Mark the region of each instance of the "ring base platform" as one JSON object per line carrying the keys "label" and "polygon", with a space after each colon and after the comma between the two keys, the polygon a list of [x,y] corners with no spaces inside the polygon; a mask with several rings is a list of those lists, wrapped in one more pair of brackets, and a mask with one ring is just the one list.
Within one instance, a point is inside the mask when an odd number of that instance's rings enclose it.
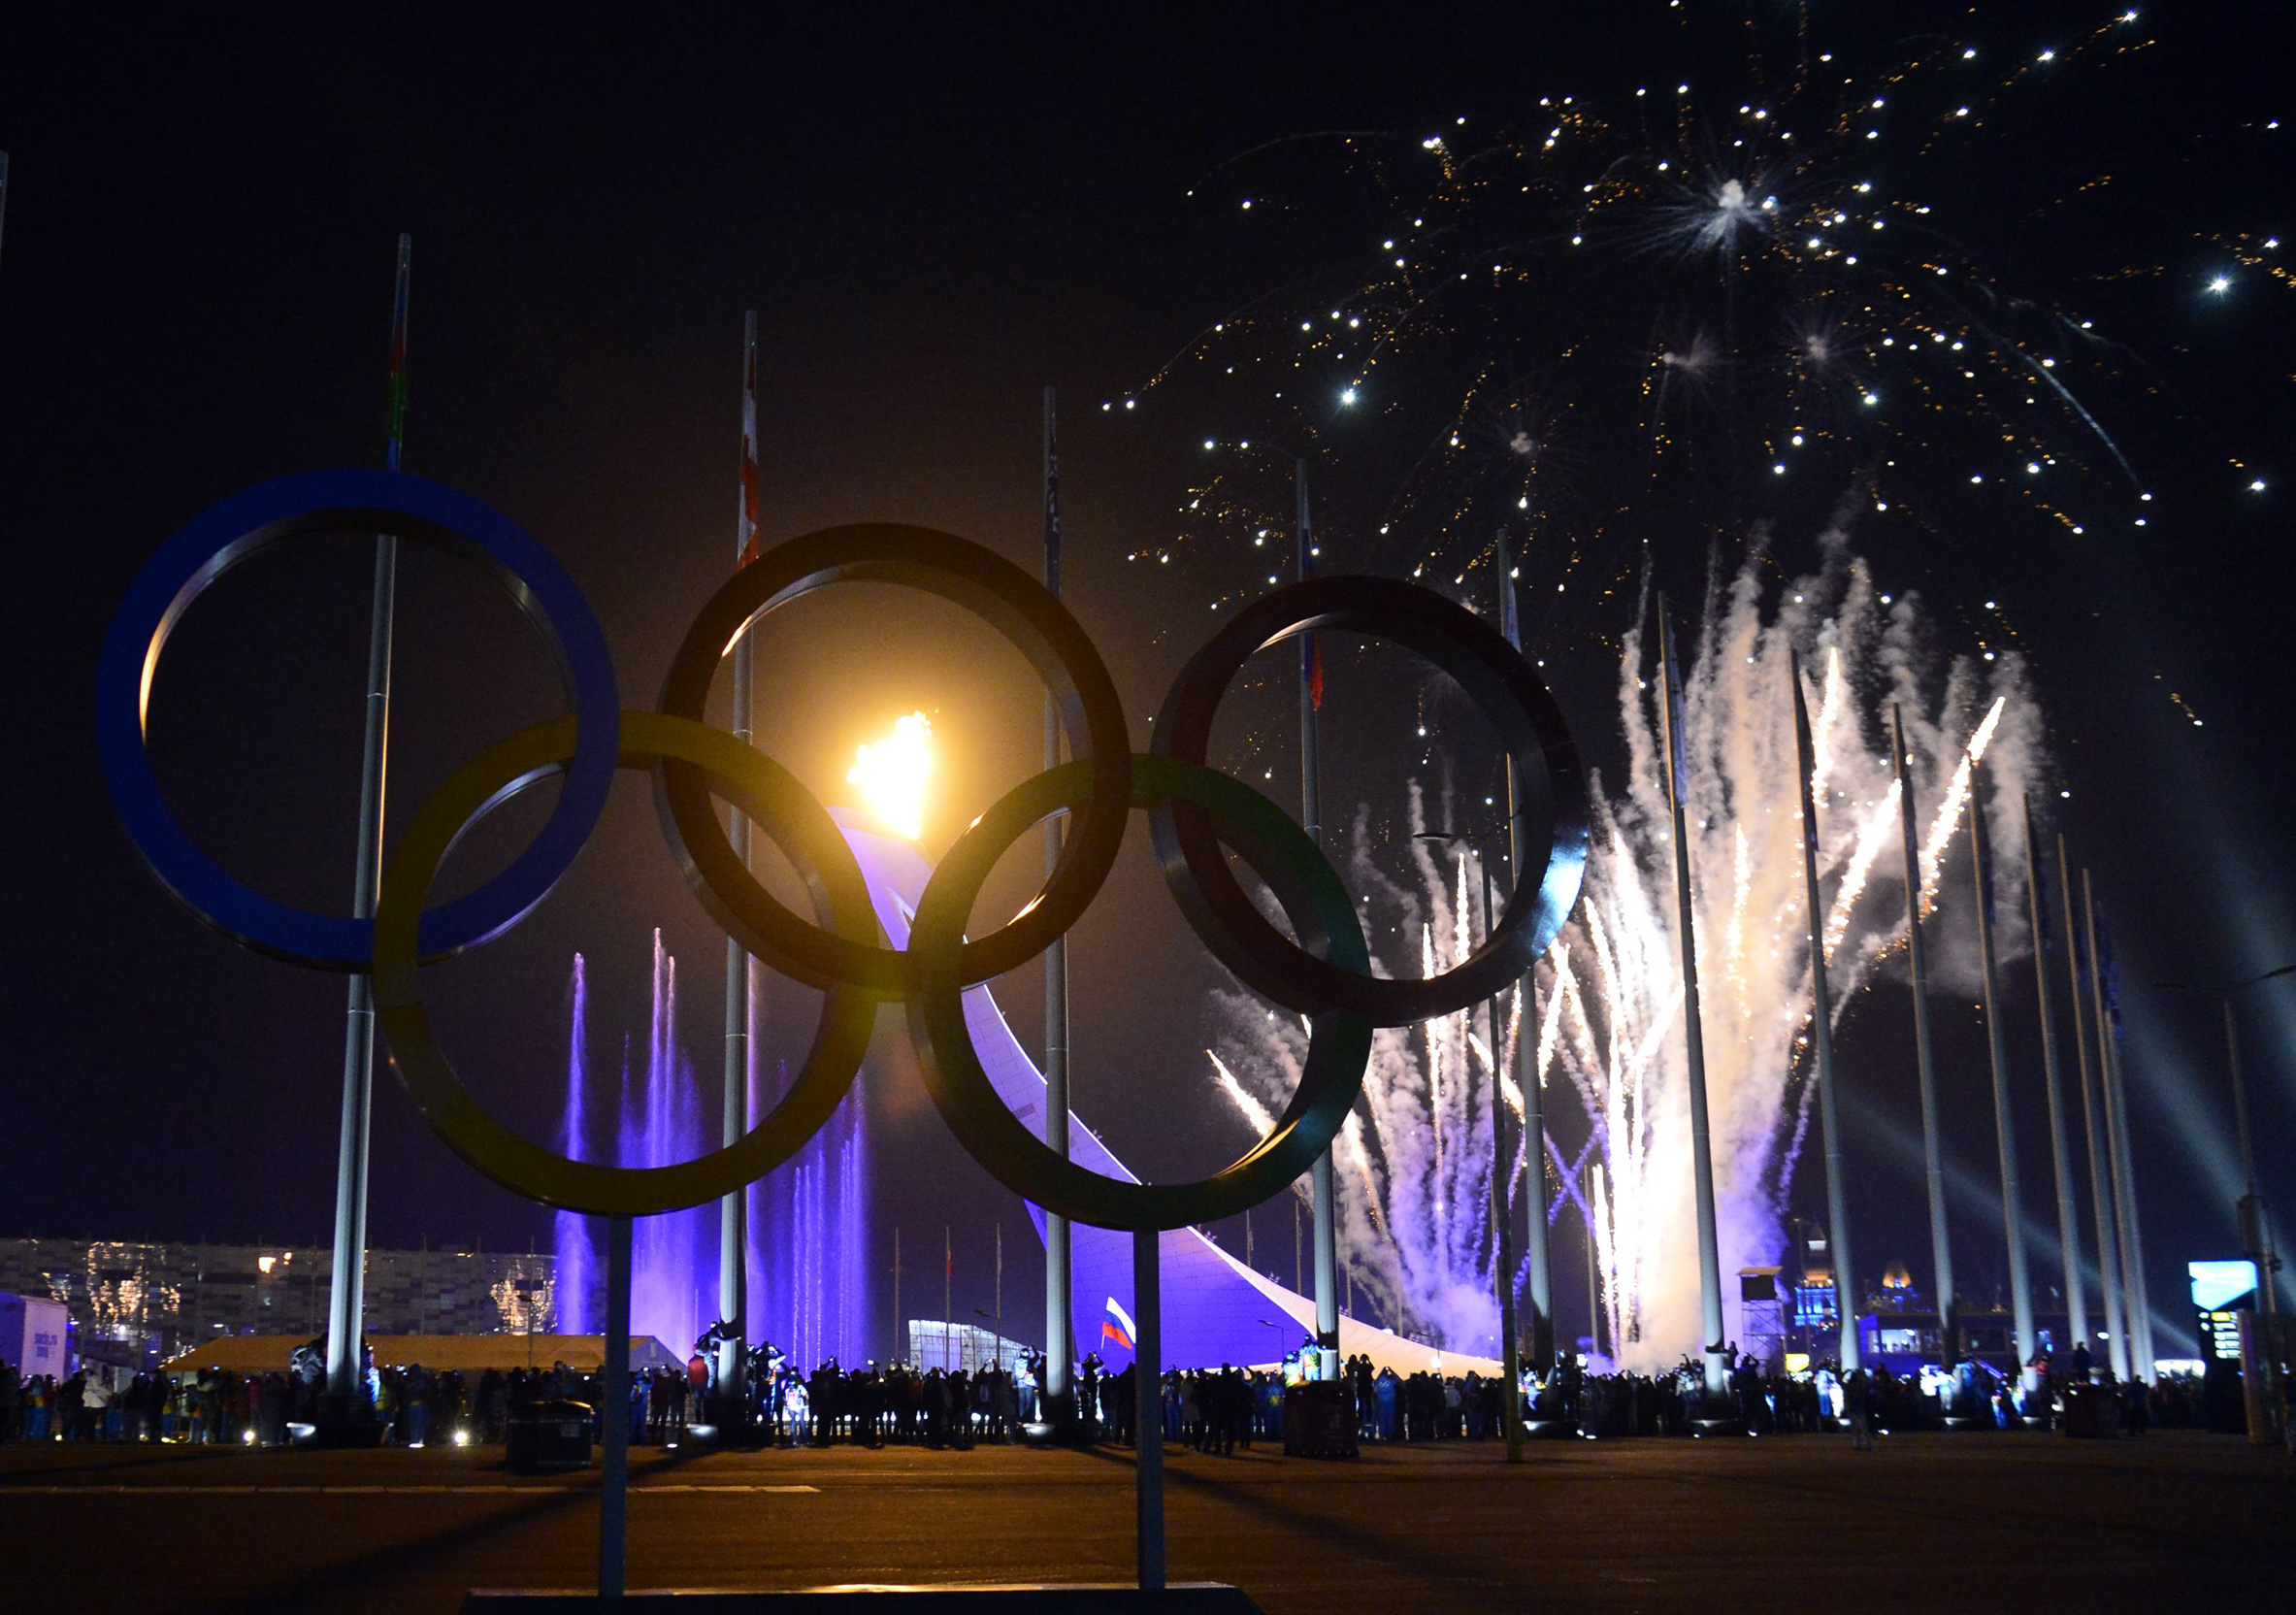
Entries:
{"label": "ring base platform", "polygon": [[1152,1591],[1126,1584],[1032,1585],[844,1585],[777,1592],[661,1589],[637,1590],[609,1599],[585,1590],[471,1590],[460,1606],[464,1615],[547,1615],[603,1609],[709,1611],[730,1615],[846,1615],[858,1610],[893,1615],[1263,1615],[1260,1605],[1238,1588],[1219,1582],[1187,1582]]}

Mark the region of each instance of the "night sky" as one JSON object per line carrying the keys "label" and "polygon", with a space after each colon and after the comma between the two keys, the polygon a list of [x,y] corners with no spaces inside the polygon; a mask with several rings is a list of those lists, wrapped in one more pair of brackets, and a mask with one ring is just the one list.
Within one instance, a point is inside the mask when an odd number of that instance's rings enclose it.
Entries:
{"label": "night sky", "polygon": [[[1354,428],[1170,360],[1214,324],[1323,295],[1342,247],[1382,228],[1372,152],[1538,140],[1564,94],[1624,110],[1638,87],[1731,74],[1677,6],[1223,11],[1214,16],[738,12],[720,23],[582,7],[511,15],[16,8],[0,26],[0,145],[13,158],[0,260],[0,531],[17,567],[0,607],[9,703],[0,1235],[323,1241],[331,1216],[344,985],[234,949],[158,888],[115,822],[95,768],[91,696],[100,635],[130,577],[167,535],[213,500],[283,472],[381,462],[392,247],[414,240],[409,468],[496,504],[554,549],[597,608],[631,706],[649,706],[672,647],[733,558],[740,320],[758,310],[765,538],[870,518],[943,526],[1036,566],[1040,389],[1060,389],[1069,601],[1115,669],[1138,743],[1177,666],[1262,570],[1191,520],[1213,439],[1308,433],[1333,468],[1317,506],[1327,567],[1407,575],[1420,552],[1377,531],[1448,498],[1404,432],[1438,382],[1399,350]],[[2296,290],[2264,240],[2296,230],[2289,19],[2261,7],[2145,11],[2121,48],[2082,56],[1943,157],[1894,134],[1875,172],[1928,186],[2010,327],[2042,309],[2095,318],[2098,346],[2081,398],[2126,463],[2063,499],[2082,534],[2031,505],[1950,504],[1912,468],[1897,518],[1863,520],[1852,541],[1885,586],[1922,592],[1951,654],[2005,638],[2031,662],[2064,826],[2095,872],[2120,958],[2140,1189],[2155,1307],[2177,1326],[2186,1259],[2235,1255],[2233,1139],[2216,1005],[2148,984],[2239,979],[2296,960],[2296,816],[2285,792],[2287,513],[2296,483]],[[264,559],[204,599],[171,646],[152,710],[159,775],[193,834],[268,893],[330,907],[348,900],[370,542],[349,534]],[[554,1117],[571,954],[589,959],[593,1038],[643,1033],[651,927],[680,962],[681,1040],[714,1093],[722,942],[662,851],[644,781],[625,775],[600,836],[555,898],[506,940],[437,972],[440,1025],[480,1093],[537,1134]],[[854,744],[924,706],[949,758],[926,838],[937,845],[1037,763],[1037,702],[1020,658],[952,609],[854,589],[777,616],[760,655],[759,741],[835,801]],[[1148,1176],[1209,1169],[1245,1142],[1203,1072],[1212,967],[1170,909],[1138,836],[1073,948],[1079,1110]],[[1594,586],[1531,627],[1589,756],[1616,760],[1616,647],[1643,575],[1686,600],[1760,527],[1786,577],[1870,466],[1847,460],[1778,484],[1725,468],[1618,521],[1558,505],[1542,541]],[[560,709],[547,662],[511,606],[454,564],[410,549],[403,577],[391,800],[404,811],[489,740]],[[871,1074],[882,1226],[924,1247],[954,1226],[958,1315],[988,1304],[991,1228],[1004,1228],[1009,1310],[1041,1292],[1023,1209],[956,1149],[906,1069],[890,1011]],[[1926,1259],[1906,991],[1887,977],[1853,1007],[1841,1041],[1864,1265]],[[1963,39],[2005,63],[2091,36],[2110,8],[1894,6],[1871,19],[1764,1],[1698,11],[1757,53],[1827,49],[1863,71]],[[373,1242],[547,1242],[548,1215],[484,1183],[432,1139],[387,1076],[377,1082]],[[1334,698],[1361,689],[1363,722],[1333,744],[1326,801],[1383,811],[1423,757],[1383,661],[1336,668]],[[2296,979],[2242,1000],[2265,1193],[2296,1205]],[[1983,1025],[1967,1004],[1939,1002],[1952,1156],[1979,1182],[1994,1174]],[[2028,1226],[2053,1227],[2031,1009],[2012,1012]],[[1534,371],[1576,343],[1644,344],[1604,303],[1558,288],[1522,343]],[[1288,783],[1272,681],[1238,696],[1217,761]],[[2002,1279],[1998,1228],[1955,1205],[1962,1288],[1985,1298]],[[1649,445],[1589,428],[1573,445],[1582,488]],[[802,1050],[810,994],[773,991],[768,1045]],[[1489,742],[1463,724],[1450,764],[1462,790],[1490,775]],[[1034,971],[999,991],[1025,1042],[1038,1036]],[[1225,494],[1286,516],[1289,487],[1239,479]],[[1793,1203],[1822,1211],[1814,1149]],[[1691,144],[1728,148],[1720,111]]]}

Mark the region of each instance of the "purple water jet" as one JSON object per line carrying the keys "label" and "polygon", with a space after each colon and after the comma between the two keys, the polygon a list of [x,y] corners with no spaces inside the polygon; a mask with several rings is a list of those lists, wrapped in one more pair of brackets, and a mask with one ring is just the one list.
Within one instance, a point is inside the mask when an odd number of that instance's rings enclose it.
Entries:
{"label": "purple water jet", "polygon": [[[806,1365],[834,1356],[852,1363],[869,1355],[868,1188],[866,1104],[858,1083],[824,1129],[791,1161],[749,1190],[747,1338],[769,1340]],[[560,1143],[571,1156],[631,1167],[663,1166],[704,1154],[715,1146],[714,1095],[705,1106],[692,1064],[678,1044],[676,964],[654,932],[649,1024],[642,1058],[636,1063],[626,1035],[613,1137],[602,1141],[591,1136],[598,1107],[589,1092],[586,962],[575,954],[570,977],[567,1086]],[[714,1205],[637,1220],[633,1233],[632,1329],[686,1353],[718,1316],[718,1219]],[[555,1218],[558,1327],[566,1333],[596,1333],[604,1308],[592,1219],[561,1211]],[[763,1093],[753,1066],[749,1083],[753,1115],[778,1097]]]}

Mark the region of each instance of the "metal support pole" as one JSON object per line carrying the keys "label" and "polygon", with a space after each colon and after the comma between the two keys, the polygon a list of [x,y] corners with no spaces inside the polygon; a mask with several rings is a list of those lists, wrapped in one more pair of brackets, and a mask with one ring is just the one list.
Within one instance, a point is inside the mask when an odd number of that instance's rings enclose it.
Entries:
{"label": "metal support pole", "polygon": [[[1586,1237],[1586,1265],[1587,1290],[1590,1306],[1590,1353],[1599,1352],[1602,1346],[1603,1331],[1598,1274],[1598,1236],[1591,1208],[1593,1203],[1591,1187],[1593,1165],[1591,1161],[1580,1174],[1580,1199],[1584,1214],[1583,1225]],[[1612,1355],[1616,1355],[1617,1343],[1614,1339]]]}
{"label": "metal support pole", "polygon": [[[1537,1064],[1535,1036],[1519,1039],[1516,1067],[1524,1103],[1524,1131],[1527,1183],[1525,1191],[1525,1298],[1529,1306],[1528,1329],[1531,1364],[1543,1375],[1552,1369],[1556,1360],[1555,1296],[1550,1226],[1546,1217],[1548,1166],[1543,1114],[1543,1082]],[[1509,856],[1512,878],[1519,881],[1536,852],[1525,844],[1523,793],[1511,756],[1507,768]],[[1499,564],[1502,629],[1511,645],[1521,653],[1522,640],[1511,547],[1506,531],[1499,534]],[[1535,974],[1526,972],[1518,987],[1525,1030],[1536,1027]]]}
{"label": "metal support pole", "polygon": [[1162,1591],[1165,1585],[1165,1550],[1161,1378],[1160,1231],[1140,1230],[1133,1234],[1136,1541],[1138,1587],[1144,1591]]}
{"label": "metal support pole", "polygon": [[1983,764],[1974,764],[1971,792],[1971,841],[1984,1013],[1991,1069],[2013,1317],[2021,1377],[2030,1385],[2030,1366],[2039,1351],[2022,1223],[2021,1189],[2017,1163],[2014,1117],[2010,1097],[2007,1042],[2000,1017],[2000,994],[1993,932],[1991,873],[1983,790]]}
{"label": "metal support pole", "polygon": [[[375,1032],[372,977],[363,972],[350,976],[348,985],[328,1334],[327,1393],[329,1421],[339,1426],[358,1419],[362,1401],[363,1299]],[[382,863],[396,576],[396,538],[379,534],[375,550],[353,913],[361,921],[372,917]],[[398,242],[392,326],[391,387],[386,465],[394,473],[401,469],[406,397],[405,361],[410,268],[410,238],[402,232]]]}
{"label": "metal support pole", "polygon": [[[1509,1198],[1511,1158],[1507,1148],[1504,1097],[1499,1078],[1504,1070],[1503,1026],[1498,997],[1486,1001],[1492,1072],[1492,1159],[1490,1172],[1495,1291],[1499,1309],[1500,1354],[1505,1381],[1501,1403],[1507,1463],[1523,1462],[1523,1425],[1520,1402],[1521,1387]],[[1484,935],[1488,939],[1492,921],[1492,884],[1487,853],[1478,852],[1482,877]]]}
{"label": "metal support pole", "polygon": [[[1310,1172],[1312,1203],[1318,1379],[1338,1379],[1340,1333],[1333,1145],[1314,1159]],[[1321,697],[1321,667],[1313,632],[1301,635],[1299,695],[1302,823],[1309,840],[1321,847],[1320,770],[1318,710]],[[1296,459],[1295,478],[1297,577],[1303,581],[1313,575],[1316,550],[1312,536],[1306,461]]]}
{"label": "metal support pole", "polygon": [[1815,801],[1815,747],[1796,656],[1790,666],[1800,792],[1806,916],[1813,988],[1812,1031],[1827,1190],[1829,1256],[1833,1271],[1837,1305],[1839,1367],[1844,1375],[1861,1368],[1861,1357],[1855,1310],[1855,1286],[1843,1147],[1837,1110],[1830,994],[1818,867],[1819,833]]}
{"label": "metal support pole", "polygon": [[2092,1005],[2096,1020],[2098,1094],[2105,1144],[2105,1170],[2113,1205],[2117,1243],[2125,1342],[2116,1370],[2122,1378],[2141,1376],[2140,1317],[2142,1302],[2137,1274],[2138,1261],[2122,1166],[2124,1146],[2123,1125],[2115,1101],[2117,1087],[2112,1019],[2106,989],[2090,874],[2085,868],[2081,875]]}
{"label": "metal support pole", "polygon": [[1696,1218],[1699,1251],[1705,1395],[1721,1399],[1727,1391],[1730,1366],[1725,1336],[1721,1284],[1715,1189],[1695,946],[1694,918],[1685,803],[1687,762],[1681,728],[1679,678],[1666,596],[1660,595],[1657,606],[1662,664],[1661,706],[1666,741],[1666,770],[1675,868]]}
{"label": "metal support pole", "polygon": [[2072,1003],[2083,1101],[2084,1138],[2096,1229],[2100,1283],[2111,1362],[2116,1378],[2126,1379],[2127,1359],[2122,1300],[2117,1276],[2117,1249],[2112,1175],[2108,1170],[2098,1084],[2090,1060],[2091,1011],[2068,852],[2063,835],[2056,838],[2060,883],[2066,925],[2068,968],[2072,985]]}
{"label": "metal support pole", "polygon": [[625,1216],[607,1217],[607,1259],[605,1361],[601,1373],[603,1466],[600,1499],[599,1584],[601,1600],[622,1598],[625,1588],[630,1405],[629,1365],[632,1272],[632,1218]]}
{"label": "metal support pole", "polygon": [[[728,1193],[720,1203],[719,1317],[732,1328],[732,1337],[719,1340],[717,1370],[721,1428],[746,1425],[746,1188]],[[749,1129],[748,1094],[752,1007],[750,959],[738,940],[728,939],[725,960],[725,1026],[720,1142],[728,1148],[738,1143]],[[757,462],[755,418],[757,318],[754,310],[745,313],[742,380],[742,436],[737,535],[737,568],[755,558],[758,542]],[[733,648],[732,734],[744,746],[751,742],[753,711],[753,645],[745,627]],[[730,815],[730,844],[745,869],[751,865],[753,847],[750,823],[737,808]]]}
{"label": "metal support pole", "polygon": [[[1048,1211],[1044,1214],[1046,1260],[1046,1339],[1038,1417],[1057,1427],[1065,1424],[1073,1348],[1071,1310],[1071,1233],[1067,1219]],[[1043,1142],[1064,1159],[1068,1153],[1069,1093],[1066,939],[1058,937],[1045,953],[1045,1073],[1047,1088]],[[1057,599],[1062,594],[1056,397],[1053,387],[1044,389],[1042,465],[1044,562],[1046,586]],[[1049,693],[1044,702],[1044,767],[1055,768],[1061,761],[1062,726],[1056,702]],[[1058,870],[1064,843],[1063,821],[1057,815],[1044,825],[1046,876]]]}
{"label": "metal support pole", "polygon": [[2058,1048],[2044,939],[2046,934],[2042,861],[2028,799],[2023,809],[2030,920],[2055,1195],[2069,1329],[2074,1340],[2087,1340],[2089,1332],[2084,1282],[2081,1268],[2076,1192],[2061,1089]]}
{"label": "metal support pole", "polygon": [[1901,715],[1893,704],[1891,717],[1896,772],[1900,789],[1901,826],[1908,911],[1908,953],[1912,989],[1935,1288],[1945,1367],[1952,1368],[1960,1360],[1959,1300],[1954,1279],[1944,1180],[1942,1126],[1938,1096],[1921,924],[1923,891],[1909,756],[1904,740]]}
{"label": "metal support pole", "polygon": [[2118,1045],[2105,985],[2089,872],[2083,870],[2084,918],[2088,931],[2095,1004],[2098,1019],[2099,1071],[2108,1151],[2120,1246],[2121,1278],[2130,1376],[2149,1380],[2152,1359],[2141,1243],[2129,1149],[2128,1127]]}
{"label": "metal support pole", "polygon": [[2258,1277],[2258,1306],[2266,1316],[2277,1312],[2277,1252],[2273,1249],[2264,1198],[2259,1194],[2247,1096],[2242,1064],[2234,1001],[2228,993],[2223,1000],[2223,1012],[2238,1141],[2245,1189],[2237,1210],[2244,1251],[2255,1265]]}

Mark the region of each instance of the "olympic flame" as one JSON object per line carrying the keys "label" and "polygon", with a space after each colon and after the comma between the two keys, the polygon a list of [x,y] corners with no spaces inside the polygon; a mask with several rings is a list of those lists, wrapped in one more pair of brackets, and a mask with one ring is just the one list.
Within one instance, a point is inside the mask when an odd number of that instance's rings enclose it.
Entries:
{"label": "olympic flame", "polygon": [[914,711],[898,719],[890,739],[858,746],[856,762],[846,780],[862,789],[865,808],[881,824],[913,841],[921,837],[923,797],[932,767],[930,721],[922,711]]}

